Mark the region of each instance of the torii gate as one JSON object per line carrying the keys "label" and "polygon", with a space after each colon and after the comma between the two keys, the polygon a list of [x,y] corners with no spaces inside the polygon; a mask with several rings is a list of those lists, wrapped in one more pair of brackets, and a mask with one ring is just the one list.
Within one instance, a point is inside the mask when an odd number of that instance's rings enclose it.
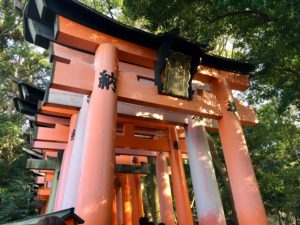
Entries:
{"label": "torii gate", "polygon": [[[173,188],[178,224],[193,224],[182,161],[182,153],[189,154],[192,177],[197,206],[198,220],[200,224],[226,224],[203,127],[219,131],[239,223],[240,225],[267,224],[267,219],[241,125],[255,125],[257,121],[255,113],[232,96],[232,90],[244,91],[249,85],[248,73],[254,68],[249,64],[210,55],[203,51],[205,46],[191,43],[186,40],[171,34],[157,36],[138,30],[124,26],[94,11],[75,1],[50,0],[38,1],[30,0],[25,8],[24,19],[26,40],[44,48],[50,47],[50,58],[53,63],[51,79],[44,101],[40,102],[34,122],[39,125],[32,149],[42,149],[45,154],[55,151],[63,152],[63,157],[52,167],[53,183],[58,180],[51,192],[43,193],[49,196],[48,211],[56,211],[75,206],[76,213],[89,225],[106,224],[137,224],[137,216],[132,219],[132,202],[140,203],[142,199],[130,199],[140,194],[130,194],[129,182],[139,188],[138,179],[114,173],[124,172],[124,167],[114,167],[120,155],[152,156],[156,157],[161,213],[162,221],[168,224],[175,224],[171,194],[166,194]],[[181,97],[167,94],[160,79],[171,51],[181,52],[191,58],[189,71],[192,75],[188,80],[187,92]],[[120,199],[114,178],[122,181],[122,213],[120,213]],[[20,111],[35,107],[21,99],[16,99]],[[169,159],[172,176],[172,187],[167,179],[166,159]],[[147,173],[147,168],[143,165],[138,168],[127,168],[126,173],[138,170],[140,174]],[[193,116],[203,118],[198,125]],[[142,211],[140,207],[135,214],[140,216]],[[182,134],[182,139],[178,133],[178,127]]]}

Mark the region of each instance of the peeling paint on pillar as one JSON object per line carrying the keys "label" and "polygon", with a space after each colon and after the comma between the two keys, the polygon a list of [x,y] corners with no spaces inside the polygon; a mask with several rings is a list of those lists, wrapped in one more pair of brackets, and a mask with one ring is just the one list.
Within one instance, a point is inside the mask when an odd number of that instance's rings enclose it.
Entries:
{"label": "peeling paint on pillar", "polygon": [[198,124],[189,117],[189,122],[186,137],[186,143],[187,141],[189,159],[192,181],[194,189],[197,212],[198,220],[200,225],[225,225],[226,223],[224,213],[217,182],[213,165],[212,158],[210,153],[208,141],[205,132],[204,128]]}

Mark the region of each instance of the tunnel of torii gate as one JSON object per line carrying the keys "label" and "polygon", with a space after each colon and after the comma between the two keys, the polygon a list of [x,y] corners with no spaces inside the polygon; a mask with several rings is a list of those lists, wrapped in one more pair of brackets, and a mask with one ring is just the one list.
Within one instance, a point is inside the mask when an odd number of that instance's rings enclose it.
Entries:
{"label": "tunnel of torii gate", "polygon": [[52,71],[50,82],[45,91],[19,80],[15,80],[19,87],[19,96],[14,98],[16,109],[27,115],[35,129],[32,145],[32,149],[25,149],[32,157],[26,165],[38,176],[36,182],[39,187],[37,199],[41,200],[41,213],[57,213],[70,208],[83,220],[73,219],[68,224],[84,223],[88,225],[139,224],[139,220],[144,214],[141,177],[151,174],[151,160],[154,161],[160,210],[160,221],[168,225],[187,225],[194,224],[186,181],[182,158],[188,158],[195,197],[197,212],[197,223],[204,225],[218,225],[226,223],[210,152],[206,130],[219,132],[239,225],[260,225],[267,224],[267,219],[243,132],[242,126],[252,126],[258,123],[254,110],[246,106],[232,95],[232,91],[243,91],[249,87],[248,74],[255,68],[250,64],[207,54],[207,45],[199,43],[192,43],[172,33],[155,35],[123,25],[87,7],[76,1],[46,0],[41,1],[29,0],[25,8],[24,17],[24,34],[26,40],[49,51]]}

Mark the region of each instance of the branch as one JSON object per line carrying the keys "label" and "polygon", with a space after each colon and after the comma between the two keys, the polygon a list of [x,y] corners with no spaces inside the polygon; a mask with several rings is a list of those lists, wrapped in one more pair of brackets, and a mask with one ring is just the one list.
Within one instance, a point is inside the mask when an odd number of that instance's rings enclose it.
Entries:
{"label": "branch", "polygon": [[97,5],[95,0],[93,0],[94,8],[96,11],[97,9]]}
{"label": "branch", "polygon": [[20,19],[15,25],[7,29],[6,29],[1,32],[0,37],[1,37],[7,34],[11,31],[13,30],[21,23],[22,19]]}
{"label": "branch", "polygon": [[193,208],[195,201],[195,195],[194,195],[191,203],[190,206],[191,210]]}
{"label": "branch", "polygon": [[114,18],[112,11],[111,12],[112,7],[109,0],[106,0],[106,2],[108,6],[108,10],[110,15],[113,20]]}
{"label": "branch", "polygon": [[243,11],[239,11],[226,13],[222,15],[216,16],[216,17],[211,19],[207,18],[208,21],[212,23],[223,19],[227,17],[231,17],[240,15],[245,16],[257,16],[262,18],[267,21],[271,21],[271,17],[268,14],[254,10],[247,10]]}
{"label": "branch", "polygon": [[288,72],[294,74],[300,74],[299,70],[289,67],[285,66],[283,68],[282,66],[282,71]]}

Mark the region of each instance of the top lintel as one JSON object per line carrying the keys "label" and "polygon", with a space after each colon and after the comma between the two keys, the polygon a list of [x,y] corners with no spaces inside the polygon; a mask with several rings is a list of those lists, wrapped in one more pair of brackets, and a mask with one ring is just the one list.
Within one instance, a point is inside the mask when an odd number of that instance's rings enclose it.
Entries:
{"label": "top lintel", "polygon": [[[143,48],[149,48],[157,52],[160,46],[167,41],[171,40],[174,48],[182,49],[189,54],[196,57],[200,56],[202,65],[222,70],[243,74],[247,74],[254,70],[254,66],[250,64],[234,60],[208,54],[205,52],[206,44],[200,43],[194,43],[176,35],[170,32],[158,35],[155,35],[120,23],[86,6],[78,1],[72,0],[45,0],[41,1],[29,0],[24,12],[24,27],[25,39],[30,42],[48,49],[50,41],[56,41],[55,21],[58,16],[64,17],[76,23],[96,31],[124,41],[130,42]],[[68,45],[67,43],[63,43],[64,45]]]}

